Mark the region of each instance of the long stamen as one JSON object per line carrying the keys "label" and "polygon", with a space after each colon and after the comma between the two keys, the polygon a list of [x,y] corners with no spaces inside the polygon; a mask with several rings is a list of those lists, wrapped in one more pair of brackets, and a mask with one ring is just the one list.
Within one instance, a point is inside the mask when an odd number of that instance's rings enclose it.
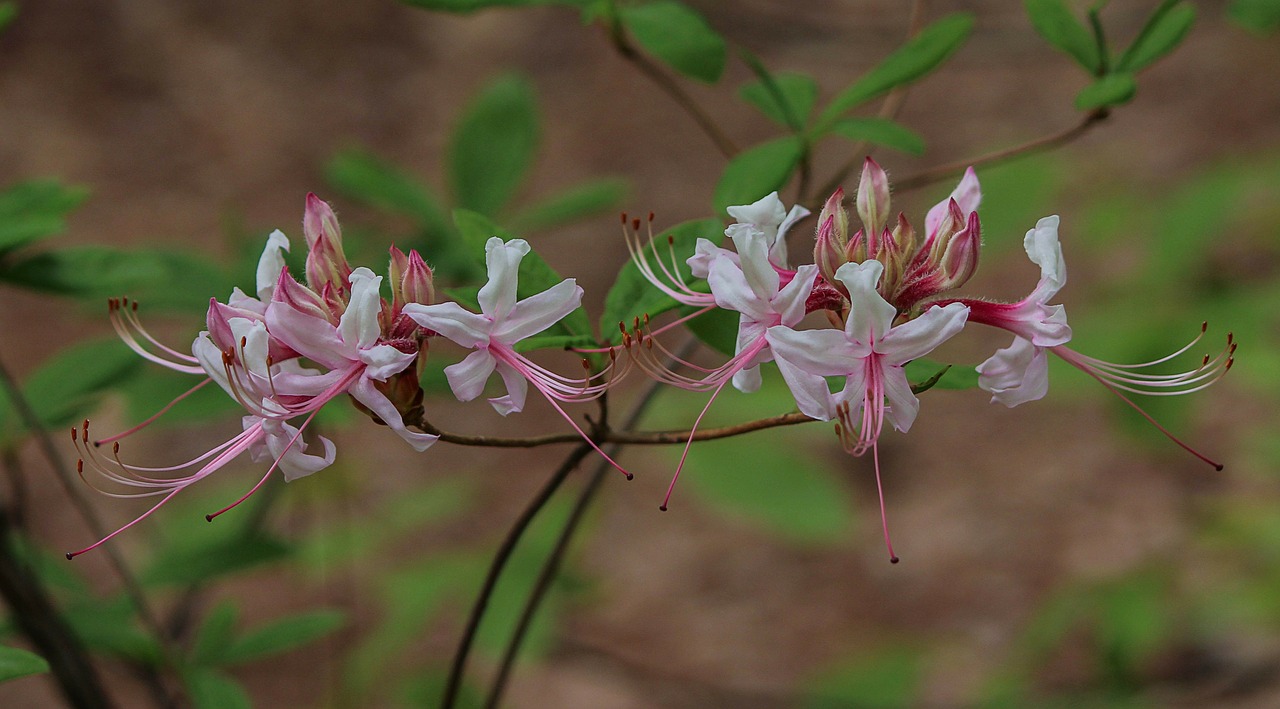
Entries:
{"label": "long stamen", "polygon": [[210,522],[215,518],[227,512],[241,504],[256,492],[261,487],[280,464],[284,457],[300,438],[303,432],[317,414],[314,410],[298,428],[296,432],[259,481],[247,492],[231,504],[214,513],[206,515],[206,520]]}
{"label": "long stamen", "polygon": [[887,522],[887,517],[880,471],[880,467],[878,457],[878,444],[873,442],[872,447],[873,458],[879,503],[882,520],[882,527],[886,545],[890,558],[890,562],[896,564],[901,560],[894,553],[890,538]]}
{"label": "long stamen", "polygon": [[205,378],[204,380],[172,400],[157,412],[140,423],[116,435],[92,442],[95,447],[122,439],[144,428],[152,423],[178,403],[211,382],[211,378]]}

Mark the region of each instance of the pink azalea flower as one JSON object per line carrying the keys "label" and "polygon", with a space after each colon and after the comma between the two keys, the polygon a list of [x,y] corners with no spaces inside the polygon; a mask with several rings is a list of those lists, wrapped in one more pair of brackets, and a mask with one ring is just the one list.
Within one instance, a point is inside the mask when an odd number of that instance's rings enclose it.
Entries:
{"label": "pink azalea flower", "polygon": [[1200,391],[1220,379],[1232,366],[1235,343],[1229,334],[1224,348],[1215,357],[1205,356],[1198,368],[1174,374],[1150,374],[1142,370],[1165,363],[1186,352],[1204,336],[1207,326],[1188,344],[1171,354],[1153,361],[1135,364],[1116,364],[1086,356],[1065,346],[1072,336],[1063,306],[1048,304],[1066,283],[1066,267],[1058,237],[1059,217],[1051,216],[1042,219],[1024,237],[1024,247],[1030,260],[1041,268],[1041,277],[1035,289],[1025,298],[1014,303],[1002,303],[973,299],[957,299],[946,302],[967,304],[971,310],[970,321],[1004,329],[1016,335],[1011,345],[1002,349],[978,366],[979,386],[992,394],[992,401],[1011,407],[1042,398],[1048,391],[1048,370],[1047,353],[1051,352],[1098,381],[1132,407],[1176,444],[1207,463],[1221,470],[1222,465],[1195,450],[1168,431],[1122,392],[1161,396],[1179,395]]}
{"label": "pink azalea flower", "polygon": [[[931,308],[914,320],[893,327],[898,311],[876,291],[885,266],[874,260],[858,264],[846,263],[835,274],[850,294],[850,311],[843,330],[828,329],[797,331],[783,325],[770,328],[766,334],[776,361],[802,412],[817,420],[837,420],[837,430],[847,451],[856,456],[872,450],[879,488],[877,441],[886,421],[899,431],[908,431],[915,419],[920,406],[902,367],[909,361],[923,356],[962,330],[970,309],[960,303]],[[844,387],[837,393],[831,394],[825,377],[844,377]],[[885,535],[892,562],[897,560],[889,542],[886,522]],[[883,495],[879,503],[884,514]]]}
{"label": "pink azalea flower", "polygon": [[531,246],[523,239],[505,241],[495,235],[486,244],[487,283],[477,293],[482,313],[472,313],[453,302],[432,305],[406,304],[402,312],[421,326],[474,351],[462,361],[445,368],[445,374],[456,397],[461,401],[470,401],[482,394],[489,378],[496,372],[506,386],[506,394],[488,400],[502,416],[521,411],[525,404],[530,382],[547,399],[576,431],[622,473],[632,476],[600,450],[557,402],[580,402],[595,399],[606,390],[608,383],[592,384],[590,380],[601,375],[582,380],[569,379],[539,366],[514,349],[519,341],[546,330],[579,307],[583,292],[574,279],[567,279],[538,294],[517,301],[518,268]]}

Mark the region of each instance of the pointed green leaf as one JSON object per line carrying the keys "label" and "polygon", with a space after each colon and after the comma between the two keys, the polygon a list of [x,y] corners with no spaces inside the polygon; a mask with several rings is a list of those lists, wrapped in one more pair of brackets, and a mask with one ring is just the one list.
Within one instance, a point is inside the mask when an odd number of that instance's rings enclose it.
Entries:
{"label": "pointed green leaf", "polygon": [[538,116],[533,88],[527,80],[517,75],[507,75],[492,82],[471,101],[456,125],[448,152],[449,179],[457,204],[463,208],[491,216],[498,213],[514,194],[530,166],[539,137]]}
{"label": "pointed green leaf", "polygon": [[723,211],[729,206],[753,203],[769,193],[785,186],[802,157],[802,142],[794,136],[788,136],[760,144],[739,153],[729,162],[715,188],[714,201],[717,210]]}
{"label": "pointed green leaf", "polygon": [[75,296],[94,296],[132,292],[166,278],[169,274],[163,261],[152,252],[127,252],[112,248],[96,246],[82,246],[38,254],[6,266],[0,273],[0,279],[14,285],[35,290]]}
{"label": "pointed green leaf", "polygon": [[897,150],[912,155],[921,155],[926,147],[923,138],[916,132],[892,120],[871,117],[842,118],[831,127],[831,133],[853,140],[863,141]]}
{"label": "pointed green leaf", "polygon": [[780,73],[775,75],[768,75],[743,85],[739,88],[739,95],[741,99],[760,110],[764,115],[777,123],[794,131],[802,130],[813,109],[818,93],[817,81],[809,75],[797,73]]}
{"label": "pointed green leaf", "polygon": [[835,97],[821,115],[816,133],[820,135],[847,111],[894,88],[916,81],[936,68],[962,45],[971,31],[974,21],[969,13],[953,13],[934,22]]}
{"label": "pointed green leaf", "polygon": [[318,639],[340,628],[346,621],[346,615],[340,610],[324,609],[296,614],[264,625],[236,640],[226,647],[218,658],[219,664],[239,664],[256,660],[260,658],[289,651]]}
{"label": "pointed green leaf", "polygon": [[1136,92],[1136,82],[1131,74],[1123,73],[1116,73],[1105,76],[1081,90],[1075,100],[1075,107],[1080,110],[1087,110],[1118,105],[1125,103],[1132,99]]}
{"label": "pointed green leaf", "polygon": [[1132,44],[1119,59],[1116,65],[1118,71],[1134,73],[1150,65],[1176,48],[1183,41],[1195,20],[1195,8],[1189,3],[1178,0],[1166,0],[1153,14]]}
{"label": "pointed green leaf", "polygon": [[1054,47],[1074,58],[1077,62],[1091,74],[1098,74],[1100,66],[1100,55],[1094,37],[1067,7],[1063,0],[1024,0],[1026,10],[1037,32]]}
{"label": "pointed green leaf", "polygon": [[0,645],[0,682],[4,682],[35,674],[49,672],[49,665],[42,657],[26,650]]}
{"label": "pointed green leaf", "polygon": [[[88,198],[88,191],[82,188],[67,187],[55,180],[34,180],[13,185],[0,193],[0,253],[4,253],[65,230],[65,216]],[[0,6],[0,16],[4,7]]]}
{"label": "pointed green leaf", "polygon": [[291,553],[291,547],[280,539],[261,533],[251,535],[245,532],[242,526],[234,526],[224,523],[220,525],[209,525],[194,534],[195,539],[175,539],[155,553],[149,565],[140,575],[140,580],[146,585],[186,585],[198,583],[283,559]]}
{"label": "pointed green leaf", "polygon": [[105,339],[78,344],[60,352],[40,366],[25,382],[24,393],[42,423],[48,428],[59,429],[73,424],[95,405],[96,399],[104,393],[122,384],[139,371],[142,360],[117,339]]}
{"label": "pointed green leaf", "polygon": [[708,83],[714,83],[721,77],[726,61],[726,44],[723,38],[708,25],[701,15],[682,3],[671,0],[658,0],[640,5],[629,5],[621,8],[620,20],[644,49],[683,75]]}
{"label": "pointed green leaf", "polygon": [[252,709],[252,703],[244,687],[232,678],[221,672],[202,668],[189,671],[186,675],[187,692],[195,709]]}
{"label": "pointed green leaf", "polygon": [[508,220],[513,229],[522,232],[543,230],[579,219],[615,209],[625,199],[630,187],[627,180],[620,178],[603,178],[574,186],[530,206]]}
{"label": "pointed green leaf", "polygon": [[1228,13],[1233,20],[1256,34],[1265,34],[1273,32],[1280,28],[1280,0],[1235,0],[1229,8]]}
{"label": "pointed green leaf", "polygon": [[925,358],[920,358],[905,364],[904,369],[909,381],[914,385],[920,384],[928,381],[941,373],[940,377],[930,388],[953,390],[960,390],[978,388],[978,373],[973,366],[949,365]]}
{"label": "pointed green leaf", "polygon": [[378,208],[407,215],[420,225],[424,230],[434,235],[444,235],[452,232],[452,226],[447,212],[438,196],[426,185],[394,165],[372,153],[361,149],[348,149],[337,154],[329,162],[325,170],[327,180],[347,196]]}
{"label": "pointed green leaf", "polygon": [[[636,318],[653,317],[676,308],[679,304],[652,284],[641,272],[633,260],[628,260],[621,269],[605,300],[604,309],[599,325],[599,330],[606,342],[613,344],[620,342],[622,335],[618,326],[620,322],[630,325]],[[706,219],[681,223],[654,236],[653,248],[645,252],[658,277],[663,273],[657,263],[660,259],[668,272],[678,268],[679,277],[688,285],[697,288],[702,282],[693,278],[686,261],[694,253],[697,240],[703,238],[718,244],[723,236],[724,226],[719,220]]]}
{"label": "pointed green leaf", "polygon": [[196,666],[217,664],[233,641],[235,633],[235,628],[239,615],[239,611],[234,601],[229,599],[221,602],[206,614],[204,621],[196,635],[191,652],[191,662]]}

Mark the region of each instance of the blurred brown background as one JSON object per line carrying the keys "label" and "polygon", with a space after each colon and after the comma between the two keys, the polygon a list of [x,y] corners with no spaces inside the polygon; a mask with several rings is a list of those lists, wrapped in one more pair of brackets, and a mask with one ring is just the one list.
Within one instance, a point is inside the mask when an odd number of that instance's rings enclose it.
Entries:
{"label": "blurred brown background", "polygon": [[[1158,560],[1175,566],[1180,583],[1213,583],[1214,561],[1187,541],[1203,507],[1236,494],[1277,498],[1256,461],[1233,459],[1240,429],[1269,413],[1244,380],[1232,379],[1201,395],[1182,433],[1230,464],[1220,475],[1174,450],[1136,444],[1115,432],[1103,397],[1050,399],[1011,411],[988,405],[980,392],[931,392],[911,436],[888,435],[883,449],[890,519],[902,565],[885,563],[867,461],[841,460],[833,437],[828,442],[859,512],[858,523],[841,545],[792,545],[686,496],[665,516],[656,510],[670,458],[634,456],[637,482],[609,481],[575,568],[596,580],[592,593],[570,606],[545,657],[517,669],[508,702],[512,707],[780,707],[798,704],[796,687],[837,658],[898,642],[928,649],[920,705],[962,706],[1009,656],[1034,610],[1066,579],[1107,579]],[[621,175],[633,181],[627,209],[658,212],[660,224],[710,216],[710,194],[724,162],[712,144],[655,87],[615,55],[599,31],[556,9],[493,11],[462,17],[428,14],[389,1],[22,2],[19,18],[0,38],[0,184],[45,174],[90,187],[94,197],[72,216],[66,243],[189,245],[218,258],[227,256],[220,233],[229,218],[261,231],[280,226],[296,238],[306,191],[330,198],[345,224],[380,218],[329,193],[323,166],[340,148],[363,145],[439,187],[445,137],[460,109],[489,77],[516,68],[536,85],[545,132],[527,199],[597,175]],[[558,460],[555,450],[530,455],[438,446],[417,457],[382,430],[360,424],[336,435],[351,464],[344,520],[308,515],[306,503],[293,502],[279,524],[301,536],[332,523],[376,524],[360,516],[409,486],[462,472],[481,481],[479,510],[419,538],[408,534],[393,551],[317,580],[277,569],[247,575],[217,595],[241,598],[254,618],[321,603],[349,609],[356,622],[323,644],[237,671],[260,707],[379,706],[391,699],[344,696],[337,659],[379,618],[378,574],[424,548],[492,545]],[[1057,206],[1073,278],[1063,302],[1086,295],[1091,278],[1125,279],[1104,253],[1085,256],[1073,245],[1073,200],[1095,199],[1095,185],[1175,186],[1209,166],[1275,152],[1280,145],[1280,41],[1251,35],[1226,21],[1224,2],[1204,2],[1186,46],[1142,76],[1138,98],[1097,130],[1059,152],[1074,170]],[[926,2],[930,16],[967,8],[978,16],[974,35],[950,63],[911,91],[900,118],[929,141],[924,158],[877,153],[892,177],[1063,129],[1079,119],[1070,102],[1084,82],[1073,65],[1034,35],[1019,2]],[[772,69],[809,71],[820,79],[825,99],[899,44],[907,22],[907,2],[693,2],[724,35],[759,54]],[[1185,648],[1152,661],[1145,699],[1157,705],[1268,707],[1280,702],[1280,642],[1263,631],[1222,648]],[[5,289],[0,314],[0,355],[21,373],[71,341],[108,331],[104,317],[63,302]],[[592,314],[625,254],[612,216],[529,238],[551,264],[584,284]],[[689,88],[741,146],[772,137],[774,128],[739,102],[734,91],[750,74],[733,60],[720,86]],[[89,538],[55,484],[33,481],[34,532],[53,547],[76,548]],[[441,402],[440,420],[466,420],[456,428],[541,432],[556,427],[541,408],[510,420]],[[466,610],[459,606],[408,650],[413,662],[446,662]],[[1017,298],[1035,274],[1016,257],[984,265],[983,291]],[[1092,671],[1067,642],[1039,680],[1052,689],[1089,681]],[[48,706],[57,702],[47,679],[33,678],[0,687],[3,706]],[[1106,9],[1118,36],[1132,37],[1155,2],[1122,2]],[[153,445],[195,449],[231,429],[157,431]],[[947,185],[896,199],[917,221]],[[120,524],[142,508],[101,498],[103,514]],[[116,580],[101,559],[85,558],[84,567],[110,589]],[[108,667],[107,676],[126,696],[142,701],[129,676]],[[975,363],[1003,339],[973,343],[957,357]],[[1169,335],[1170,350],[1182,343],[1202,317],[1188,312],[1186,327]],[[160,323],[180,343],[202,323]],[[147,544],[143,527],[118,542],[125,550]],[[819,163],[833,167],[849,157],[835,144]],[[1020,231],[985,237],[1016,244]]]}

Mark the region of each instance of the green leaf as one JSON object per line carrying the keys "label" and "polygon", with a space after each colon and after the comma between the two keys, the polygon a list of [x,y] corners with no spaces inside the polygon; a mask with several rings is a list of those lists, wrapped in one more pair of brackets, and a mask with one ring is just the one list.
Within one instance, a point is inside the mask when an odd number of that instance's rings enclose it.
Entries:
{"label": "green leaf", "polygon": [[168,270],[162,260],[153,252],[127,252],[112,248],[96,246],[68,248],[36,255],[9,265],[0,270],[0,280],[33,290],[80,296],[101,296],[131,292],[167,278]]}
{"label": "green leaf", "polygon": [[[740,320],[740,316],[737,312],[717,308],[686,322],[686,327],[692,332],[704,343],[723,354],[733,356],[736,346],[736,339]],[[692,312],[693,308],[686,307],[681,310],[686,314]]]}
{"label": "green leaf", "polygon": [[1101,59],[1097,45],[1092,34],[1071,12],[1062,0],[1024,0],[1026,10],[1037,32],[1054,47],[1074,58],[1077,62],[1091,74],[1096,74],[1100,71]]}
{"label": "green leaf", "polygon": [[226,649],[233,642],[239,611],[234,601],[228,599],[221,602],[208,612],[193,642],[191,653],[191,662],[197,666],[216,664],[224,654]]}
{"label": "green leaf", "polygon": [[1113,73],[1100,79],[1081,90],[1075,100],[1075,107],[1080,110],[1087,110],[1118,105],[1125,103],[1132,99],[1136,92],[1136,82],[1131,74],[1123,73]]}
{"label": "green leaf", "polygon": [[[17,183],[0,194],[0,254],[4,253],[65,230],[65,216],[85,201],[89,194],[86,189],[75,187],[66,187],[56,180],[45,179]],[[16,5],[8,3],[0,5],[0,29],[7,21],[4,16],[7,9],[10,20],[16,11]]]}
{"label": "green leaf", "polygon": [[892,120],[872,117],[855,117],[838,120],[831,128],[832,133],[852,140],[869,142],[913,155],[921,155],[925,149],[924,140],[918,133]]}
{"label": "green leaf", "polygon": [[813,110],[819,89],[816,80],[809,75],[797,73],[780,73],[772,76],[766,73],[761,78],[743,85],[739,88],[739,95],[742,100],[758,109],[768,118],[785,127],[797,132],[802,130]]}
{"label": "green leaf", "polygon": [[4,30],[16,17],[18,9],[16,2],[0,2],[0,31]]}
{"label": "green leaf", "polygon": [[628,181],[621,178],[603,178],[569,188],[523,210],[508,221],[514,230],[523,232],[543,230],[582,218],[615,209],[625,199],[629,189]]}
{"label": "green leaf", "polygon": [[[0,645],[0,682],[5,682],[27,676],[46,672],[50,669],[48,664],[42,657],[26,650]],[[4,22],[0,17],[0,23]]]}
{"label": "green leaf", "polygon": [[346,621],[346,613],[331,608],[300,613],[266,624],[234,641],[223,650],[217,661],[221,664],[238,664],[289,651],[320,638],[340,628]]}
{"label": "green leaf", "polygon": [[715,83],[720,78],[726,63],[726,41],[708,25],[702,16],[684,4],[670,0],[657,0],[646,4],[622,7],[620,15],[621,21],[642,47],[677,71],[689,77],[708,83]]}
{"label": "green leaf", "polygon": [[47,427],[55,429],[66,427],[79,420],[87,410],[91,409],[99,396],[123,383],[140,369],[141,359],[116,338],[80,343],[59,353],[48,360],[27,379],[24,387],[25,393],[41,422]]}
{"label": "green leaf", "polygon": [[1280,0],[1235,0],[1229,8],[1228,13],[1233,20],[1247,29],[1258,34],[1265,34],[1273,32],[1280,28]]}
{"label": "green leaf", "polygon": [[520,341],[514,346],[515,351],[521,353],[544,349],[556,349],[561,350],[575,348],[594,348],[597,344],[595,338],[589,335],[536,335]]}
{"label": "green leaf", "polygon": [[426,185],[402,170],[372,153],[358,149],[350,149],[339,153],[330,160],[325,170],[327,180],[345,195],[381,209],[407,215],[429,233],[440,236],[452,233],[452,226],[448,213],[438,196]]}
{"label": "green leaf", "polygon": [[252,709],[252,703],[243,686],[222,672],[206,669],[195,669],[186,673],[187,691],[193,704],[196,709]]}
{"label": "green leaf", "polygon": [[762,197],[785,186],[802,157],[802,142],[794,136],[788,136],[760,144],[739,153],[729,162],[715,188],[714,202],[718,210],[723,211],[729,206],[753,203]]}
{"label": "green leaf", "polygon": [[508,202],[523,179],[531,163],[539,138],[539,124],[533,87],[527,80],[517,75],[506,75],[490,83],[469,104],[456,125],[448,151],[449,180],[458,206],[490,216],[495,215]]}
{"label": "green leaf", "polygon": [[121,595],[107,602],[90,596],[66,608],[64,617],[85,646],[93,650],[147,664],[159,664],[164,653],[154,638],[138,628],[135,622],[135,613],[128,599]]}
{"label": "green leaf", "polygon": [[946,370],[938,380],[931,388],[954,390],[978,388],[978,374],[975,368],[971,366],[950,365],[924,358],[911,361],[905,365],[904,369],[909,381],[914,384],[919,384],[926,381],[939,374],[942,370]]}
{"label": "green leaf", "polygon": [[1135,40],[1119,59],[1116,65],[1118,71],[1135,73],[1148,66],[1175,49],[1187,35],[1195,19],[1195,9],[1191,4],[1177,0],[1166,0],[1152,15]]}
{"label": "green leaf", "polygon": [[[614,284],[606,296],[599,329],[607,343],[615,344],[621,341],[620,322],[630,324],[646,315],[653,317],[678,307],[679,303],[654,286],[641,272],[633,260],[628,260],[620,270]],[[717,244],[723,236],[724,228],[720,221],[712,219],[683,222],[658,234],[653,241],[658,255],[646,250],[646,256],[658,275],[663,275],[656,262],[659,258],[668,270],[676,268],[684,282],[692,287],[696,283],[685,261],[694,253],[697,240],[703,238]]]}
{"label": "green leaf", "polygon": [[193,534],[194,538],[178,538],[159,550],[153,557],[150,564],[140,575],[140,580],[147,585],[187,585],[201,582],[285,558],[291,553],[291,547],[279,539],[259,533],[249,537],[241,527],[224,524],[206,526],[216,531],[206,532],[202,530]]}
{"label": "green leaf", "polygon": [[936,68],[963,44],[971,31],[974,21],[969,13],[954,13],[937,20],[836,96],[822,113],[815,133],[822,134],[847,111],[883,93],[921,78]]}
{"label": "green leaf", "polygon": [[854,706],[869,709],[879,707],[906,707],[915,705],[922,673],[920,654],[907,649],[896,649],[882,652],[872,657],[855,659],[832,667],[815,681],[807,693],[809,697],[803,706],[807,709],[834,709]]}

